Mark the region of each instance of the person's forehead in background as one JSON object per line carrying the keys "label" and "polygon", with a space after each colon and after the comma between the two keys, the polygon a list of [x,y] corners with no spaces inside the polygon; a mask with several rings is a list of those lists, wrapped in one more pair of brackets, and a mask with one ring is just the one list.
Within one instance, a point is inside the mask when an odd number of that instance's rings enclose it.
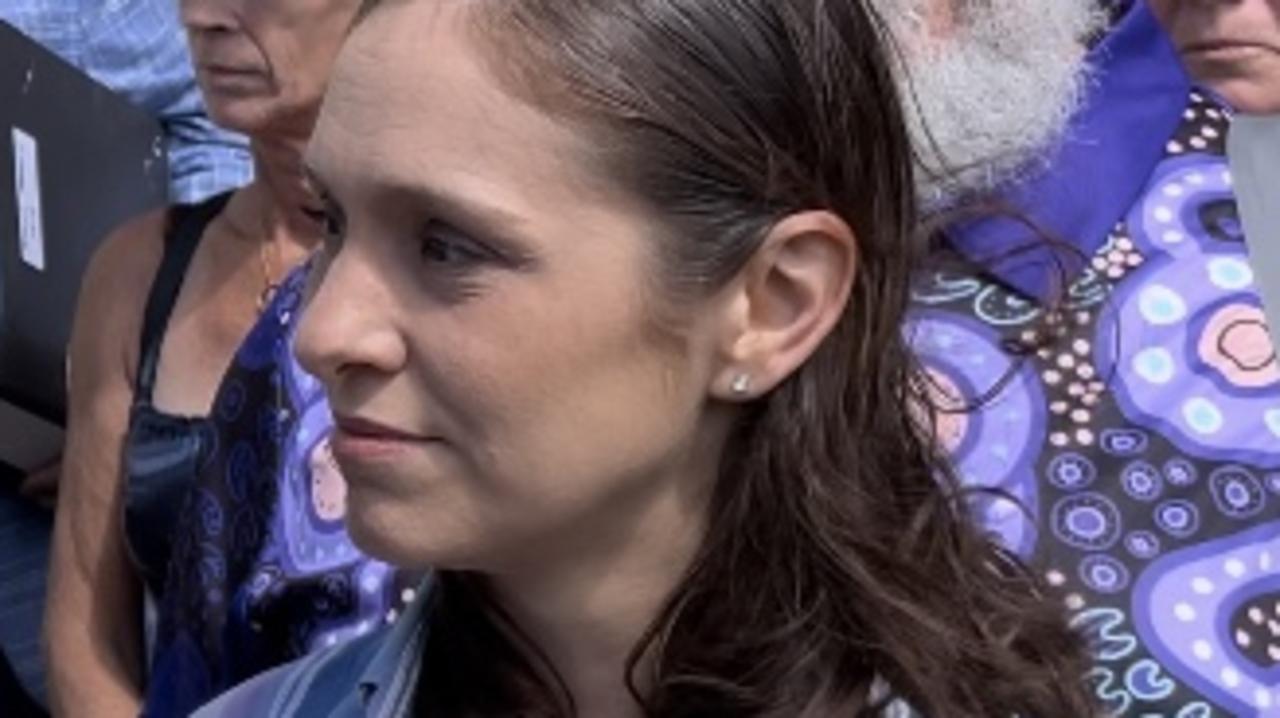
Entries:
{"label": "person's forehead in background", "polygon": [[1151,0],[1152,9],[1165,27],[1194,79],[1218,94],[1239,111],[1250,114],[1267,114],[1280,112],[1280,0]]}

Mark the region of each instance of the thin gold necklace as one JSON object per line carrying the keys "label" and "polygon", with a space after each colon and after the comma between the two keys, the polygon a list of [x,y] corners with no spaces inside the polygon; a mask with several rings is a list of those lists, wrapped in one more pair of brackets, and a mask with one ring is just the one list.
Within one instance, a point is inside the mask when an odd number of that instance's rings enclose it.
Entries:
{"label": "thin gold necklace", "polygon": [[263,286],[257,298],[257,311],[259,315],[263,314],[274,298],[278,291],[280,285],[278,281],[273,280],[274,273],[272,267],[272,263],[269,257],[269,249],[274,251],[278,258],[278,249],[274,240],[268,239],[260,243],[258,252]]}
{"label": "thin gold necklace", "polygon": [[280,286],[280,282],[273,279],[274,275],[271,253],[275,255],[275,264],[279,264],[279,248],[271,237],[271,233],[266,226],[260,227],[260,232],[256,235],[245,230],[238,221],[228,215],[223,218],[229,229],[235,234],[247,240],[258,243],[258,263],[262,287],[255,300],[256,311],[259,316],[263,314],[274,298]]}

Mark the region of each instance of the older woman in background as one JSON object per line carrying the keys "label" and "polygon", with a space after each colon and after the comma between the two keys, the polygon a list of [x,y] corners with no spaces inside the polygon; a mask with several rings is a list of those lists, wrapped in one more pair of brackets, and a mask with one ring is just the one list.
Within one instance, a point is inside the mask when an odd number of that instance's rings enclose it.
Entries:
{"label": "older woman in background", "polygon": [[[182,0],[181,9],[206,106],[215,122],[250,136],[257,177],[244,189],[138,218],[106,239],[86,277],[70,350],[70,409],[46,620],[53,712],[73,716],[136,716],[144,703],[152,716],[184,715],[201,702],[247,675],[372,626],[394,605],[391,570],[363,558],[347,541],[341,525],[345,485],[326,460],[329,416],[318,387],[293,365],[288,335],[300,287],[291,272],[320,241],[320,230],[307,213],[315,202],[301,171],[300,152],[310,133],[334,58],[357,12],[356,0]],[[144,634],[143,595],[158,612],[150,639]],[[183,532],[197,532],[198,557],[182,552],[191,542]],[[194,591],[192,573],[205,583]]]}

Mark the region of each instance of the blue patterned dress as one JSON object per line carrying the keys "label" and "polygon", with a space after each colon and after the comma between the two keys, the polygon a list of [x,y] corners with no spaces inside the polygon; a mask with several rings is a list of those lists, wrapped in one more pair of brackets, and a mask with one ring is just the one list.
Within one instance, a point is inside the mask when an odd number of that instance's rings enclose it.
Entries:
{"label": "blue patterned dress", "polygon": [[172,557],[160,612],[144,716],[183,716],[233,685],[274,666],[367,632],[392,619],[411,600],[420,577],[399,575],[393,568],[360,554],[344,531],[345,487],[328,450],[332,419],[320,385],[297,365],[292,348],[307,270],[305,265],[286,280],[238,351],[217,392],[211,416],[216,444],[184,501],[173,537]]}

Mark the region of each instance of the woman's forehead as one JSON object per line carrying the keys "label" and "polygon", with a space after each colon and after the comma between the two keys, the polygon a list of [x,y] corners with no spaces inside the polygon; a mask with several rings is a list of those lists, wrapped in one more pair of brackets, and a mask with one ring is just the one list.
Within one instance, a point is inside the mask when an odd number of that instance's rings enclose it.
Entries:
{"label": "woman's forehead", "polygon": [[547,194],[558,185],[570,185],[580,198],[585,190],[598,194],[603,183],[591,168],[592,144],[579,128],[546,113],[508,91],[482,53],[491,51],[489,43],[479,42],[466,24],[469,2],[402,2],[386,0],[354,32],[339,58],[307,155],[307,162],[327,185],[349,181],[397,186],[425,183],[441,187],[489,186],[488,191],[494,198],[506,195],[504,184],[546,184],[536,194]]}
{"label": "woman's forehead", "polygon": [[453,11],[431,10],[432,2],[410,3],[387,2],[355,29],[337,61],[313,140],[313,164],[324,171],[331,153],[340,153],[339,165],[373,152],[379,162],[394,165],[411,157],[389,149],[429,145],[437,157],[447,157],[449,147],[494,133],[528,124],[527,119],[514,117],[520,111],[483,70],[468,42],[454,31]]}

